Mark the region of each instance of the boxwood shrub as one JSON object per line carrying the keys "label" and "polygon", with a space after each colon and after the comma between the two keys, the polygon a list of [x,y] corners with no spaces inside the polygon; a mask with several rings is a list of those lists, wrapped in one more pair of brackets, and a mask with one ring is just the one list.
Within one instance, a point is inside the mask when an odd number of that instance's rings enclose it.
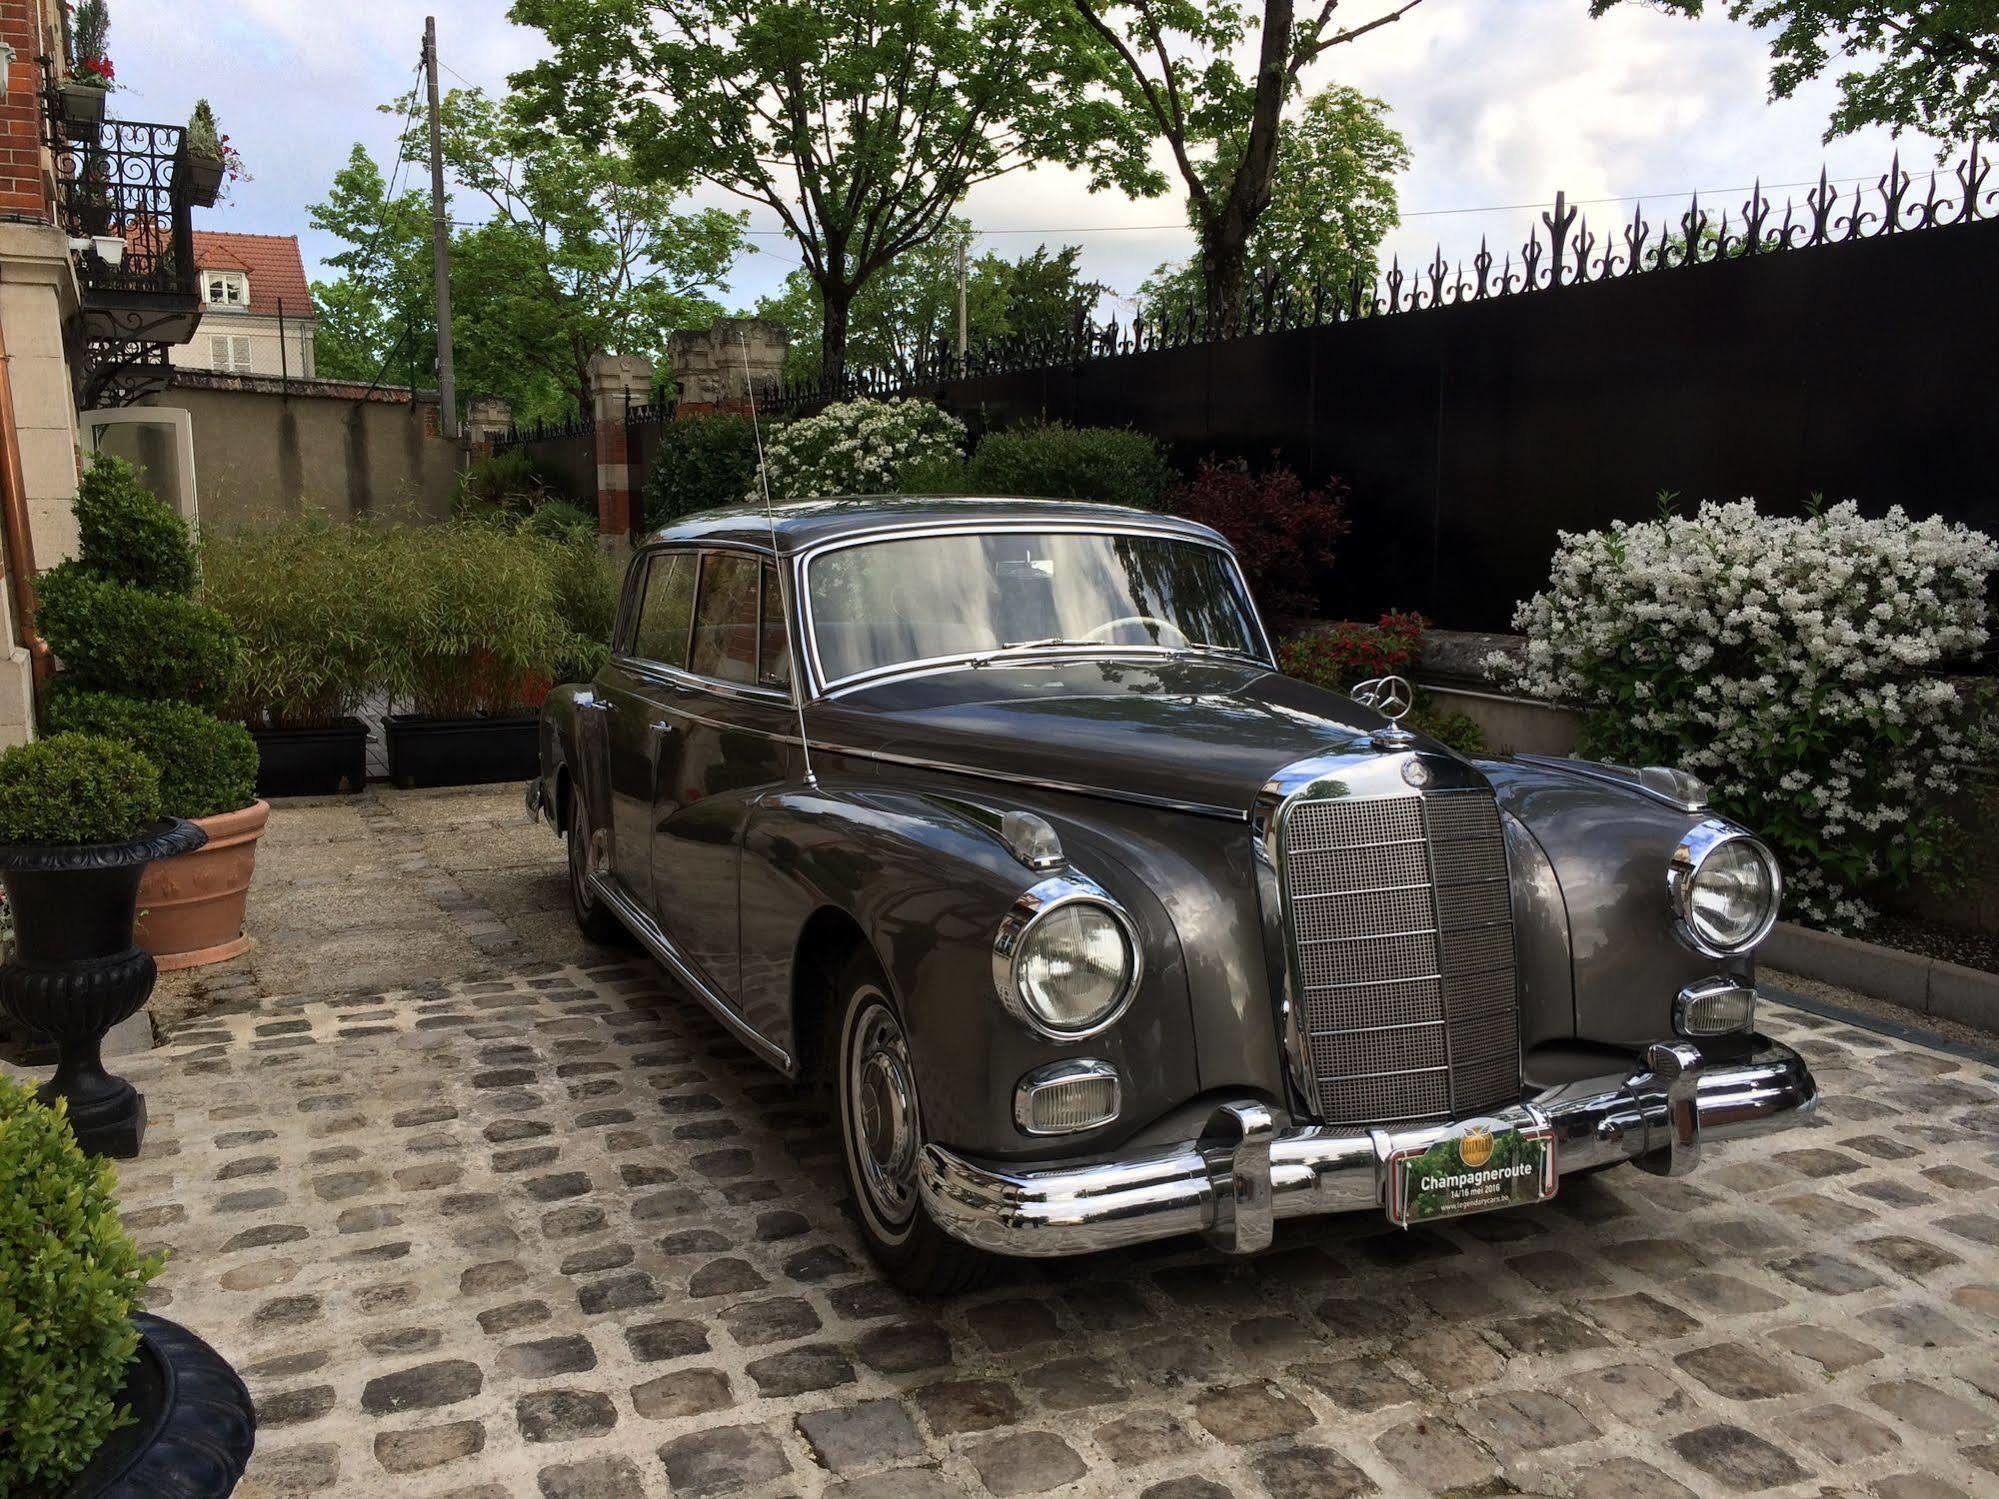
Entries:
{"label": "boxwood shrub", "polygon": [[[0,844],[33,845],[129,842],[162,816],[159,772],[150,760],[114,738],[61,732],[0,752]],[[0,1350],[4,1350],[8,1318],[0,1314]],[[0,1212],[4,1212],[6,1192],[0,1188]],[[0,1292],[0,1313],[7,1300]],[[10,1492],[0,1483],[0,1494]]]}
{"label": "boxwood shrub", "polygon": [[165,816],[195,819],[243,809],[254,802],[258,755],[254,740],[242,724],[226,722],[189,703],[150,701],[79,689],[59,682],[48,694],[42,715],[45,732],[98,735],[125,741],[155,765],[159,773],[161,805]]}
{"label": "boxwood shrub", "polygon": [[160,1269],[160,1259],[141,1255],[117,1218],[113,1169],[79,1149],[60,1106],[44,1107],[24,1088],[0,1077],[0,1494],[29,1495],[57,1492],[131,1414],[116,1403],[139,1340],[130,1318],[145,1286]]}
{"label": "boxwood shrub", "polygon": [[1175,476],[1160,445],[1148,435],[1121,428],[1074,428],[1058,422],[991,433],[980,442],[966,466],[965,484],[969,493],[1056,498],[1123,504],[1148,509],[1160,509],[1163,495]]}
{"label": "boxwood shrub", "polygon": [[664,424],[652,455],[643,494],[645,526],[654,530],[689,514],[739,503],[754,487],[757,459],[752,421],[736,412],[692,416]]}
{"label": "boxwood shrub", "polygon": [[193,593],[197,579],[197,558],[186,524],[169,505],[145,488],[132,465],[109,455],[97,455],[81,482],[75,506],[79,529],[79,559],[82,569],[104,580],[183,597]]}
{"label": "boxwood shrub", "polygon": [[63,666],[65,678],[76,686],[160,700],[177,699],[212,708],[226,700],[239,670],[239,642],[227,619],[214,609],[186,598],[98,578],[71,561],[50,570],[36,581],[40,599],[38,618],[44,634]]}

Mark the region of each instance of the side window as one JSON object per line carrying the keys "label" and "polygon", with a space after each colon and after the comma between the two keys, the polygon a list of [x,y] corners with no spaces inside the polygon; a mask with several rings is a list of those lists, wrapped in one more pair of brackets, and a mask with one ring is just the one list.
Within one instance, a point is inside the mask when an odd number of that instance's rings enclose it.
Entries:
{"label": "side window", "polygon": [[690,552],[667,552],[656,555],[649,565],[632,637],[631,656],[684,670],[687,660],[690,615],[692,610],[696,556]]}
{"label": "side window", "polygon": [[750,684],[757,678],[757,623],[759,567],[756,557],[715,551],[702,557],[702,577],[695,614],[690,668],[695,674],[721,681]]}
{"label": "side window", "polygon": [[774,563],[766,563],[762,569],[761,618],[758,681],[767,686],[788,687],[790,680],[789,645],[779,575]]}

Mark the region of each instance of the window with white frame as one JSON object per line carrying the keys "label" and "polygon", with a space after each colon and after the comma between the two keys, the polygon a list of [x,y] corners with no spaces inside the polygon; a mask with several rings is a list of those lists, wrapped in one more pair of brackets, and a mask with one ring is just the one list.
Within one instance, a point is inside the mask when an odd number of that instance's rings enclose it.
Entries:
{"label": "window with white frame", "polygon": [[250,372],[252,365],[251,342],[249,337],[241,335],[216,335],[211,337],[211,367],[222,372]]}
{"label": "window with white frame", "polygon": [[209,271],[204,273],[205,299],[209,306],[227,308],[248,308],[249,294],[247,275],[239,271]]}

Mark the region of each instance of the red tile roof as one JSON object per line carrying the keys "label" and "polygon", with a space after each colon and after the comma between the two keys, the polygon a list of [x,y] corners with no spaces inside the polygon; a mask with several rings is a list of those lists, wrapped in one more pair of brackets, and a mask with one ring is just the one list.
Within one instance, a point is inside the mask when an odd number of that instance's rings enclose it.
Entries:
{"label": "red tile roof", "polygon": [[275,316],[282,298],[287,317],[315,316],[297,237],[227,232],[194,231],[193,236],[196,266],[200,271],[233,270],[247,273],[250,290],[249,312]]}

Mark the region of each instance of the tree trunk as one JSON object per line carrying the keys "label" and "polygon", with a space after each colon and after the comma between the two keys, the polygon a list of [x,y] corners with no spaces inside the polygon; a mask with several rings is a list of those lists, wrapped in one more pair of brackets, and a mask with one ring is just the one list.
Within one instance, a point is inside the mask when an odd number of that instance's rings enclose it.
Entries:
{"label": "tree trunk", "polygon": [[1231,206],[1203,228],[1201,261],[1204,284],[1207,338],[1229,337],[1238,330],[1245,304],[1247,269],[1247,247],[1251,224]]}
{"label": "tree trunk", "polygon": [[1245,306],[1247,243],[1269,202],[1293,42],[1294,0],[1265,0],[1256,85],[1244,152],[1214,211],[1201,226],[1203,275],[1210,337],[1227,336],[1237,330]]}
{"label": "tree trunk", "polygon": [[821,375],[830,388],[836,389],[846,373],[846,349],[851,301],[854,293],[853,287],[821,285],[823,310]]}

